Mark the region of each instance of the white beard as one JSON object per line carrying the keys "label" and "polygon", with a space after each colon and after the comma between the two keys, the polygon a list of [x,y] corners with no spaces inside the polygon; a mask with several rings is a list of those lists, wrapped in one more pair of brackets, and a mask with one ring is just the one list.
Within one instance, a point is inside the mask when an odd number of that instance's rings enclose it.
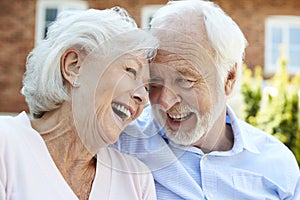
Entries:
{"label": "white beard", "polygon": [[212,116],[212,112],[208,112],[201,116],[198,110],[190,108],[191,107],[185,106],[184,108],[180,108],[182,113],[188,112],[192,112],[196,115],[197,123],[194,128],[188,131],[179,129],[179,130],[175,132],[166,124],[166,119],[162,116],[166,116],[162,113],[166,113],[159,108],[161,107],[157,105],[152,107],[152,111],[157,120],[164,129],[165,133],[168,138],[169,139],[176,144],[181,145],[187,146],[195,143],[201,139],[201,137],[209,131],[213,124]]}

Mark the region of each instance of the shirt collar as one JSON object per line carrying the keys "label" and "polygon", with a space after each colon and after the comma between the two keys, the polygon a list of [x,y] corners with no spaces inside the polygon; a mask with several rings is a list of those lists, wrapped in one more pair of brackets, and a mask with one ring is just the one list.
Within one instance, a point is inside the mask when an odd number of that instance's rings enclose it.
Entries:
{"label": "shirt collar", "polygon": [[171,141],[169,141],[169,146],[170,144],[171,148],[173,147],[177,149],[179,149],[183,151],[186,151],[201,155],[202,155],[206,154],[199,148],[192,146],[185,146],[176,144]]}
{"label": "shirt collar", "polygon": [[231,106],[227,105],[227,115],[230,120],[233,131],[234,137],[234,145],[231,151],[234,154],[242,152],[244,148],[250,152],[258,154],[260,152],[256,146],[254,142],[251,138],[251,133],[249,133],[247,127],[243,127],[241,122],[240,121],[236,116],[233,111],[230,107]]}
{"label": "shirt collar", "polygon": [[[234,143],[233,147],[230,151],[222,152],[221,151],[208,153],[210,154],[219,155],[233,155],[242,152],[244,149],[250,152],[257,154],[261,153],[260,152],[251,138],[251,134],[246,127],[243,127],[241,122],[236,116],[234,112],[228,104],[226,107],[226,122],[227,124],[231,124],[233,131],[234,139]],[[188,147],[175,144],[170,141],[169,141],[161,127],[160,132],[158,132],[162,137],[165,141],[165,142],[169,144],[169,143],[176,148],[195,153],[202,155],[204,154],[201,149],[195,147],[189,146]]]}
{"label": "shirt collar", "polygon": [[[233,130],[234,138],[234,144],[232,149],[228,151],[223,152],[221,151],[215,151],[208,154],[215,155],[219,155],[228,156],[236,154],[241,152],[244,150],[257,154],[261,153],[260,152],[251,138],[251,133],[249,133],[247,128],[246,127],[242,127],[240,120],[238,119],[229,105],[227,105],[226,122],[226,123],[231,125]],[[165,140],[167,140],[170,145],[178,149],[191,152],[202,155],[204,155],[204,154],[201,149],[191,146],[183,146],[175,144],[168,140],[165,135],[162,135]]]}

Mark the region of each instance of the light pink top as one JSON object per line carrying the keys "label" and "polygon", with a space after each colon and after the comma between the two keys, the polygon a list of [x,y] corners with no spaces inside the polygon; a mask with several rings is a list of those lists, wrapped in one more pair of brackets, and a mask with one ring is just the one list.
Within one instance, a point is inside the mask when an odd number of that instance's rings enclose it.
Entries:
{"label": "light pink top", "polygon": [[[78,199],[72,190],[66,182],[53,161],[41,136],[32,128],[28,117],[24,111],[16,117],[0,117],[0,200],[73,200]],[[98,199],[105,200],[126,200],[145,199],[149,200],[156,199],[152,175],[146,166],[136,159],[130,156],[121,153],[114,149],[108,148],[102,148],[97,155],[97,163],[96,174],[89,199],[94,200]]]}

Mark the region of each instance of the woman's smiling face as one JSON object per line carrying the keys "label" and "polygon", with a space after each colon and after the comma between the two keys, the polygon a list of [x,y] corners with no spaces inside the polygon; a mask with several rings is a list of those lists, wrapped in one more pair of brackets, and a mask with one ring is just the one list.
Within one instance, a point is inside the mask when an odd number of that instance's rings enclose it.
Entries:
{"label": "woman's smiling face", "polygon": [[99,81],[95,98],[96,98],[95,105],[96,113],[100,127],[103,131],[101,132],[106,136],[109,143],[115,142],[118,138],[121,132],[126,126],[140,115],[144,107],[148,102],[148,94],[146,89],[149,79],[149,65],[146,59],[129,54],[127,54],[120,57],[109,66]]}
{"label": "woman's smiling face", "polygon": [[120,134],[126,126],[140,115],[144,107],[148,102],[148,93],[146,89],[149,79],[149,62],[145,55],[136,53],[129,53],[118,56],[113,60],[106,59],[102,57],[89,55],[85,58],[85,62],[83,62],[78,80],[81,86],[73,92],[72,96],[75,125],[82,141],[86,147],[92,151],[99,148],[101,146],[111,144],[117,141]]}

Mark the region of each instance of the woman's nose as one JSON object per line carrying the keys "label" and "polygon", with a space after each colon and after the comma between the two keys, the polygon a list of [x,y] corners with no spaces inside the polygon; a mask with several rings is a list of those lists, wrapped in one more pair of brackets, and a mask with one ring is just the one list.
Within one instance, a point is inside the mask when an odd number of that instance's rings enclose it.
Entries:
{"label": "woman's nose", "polygon": [[132,94],[132,97],[137,104],[140,105],[144,105],[148,103],[148,94],[145,87],[144,86],[140,86],[134,90]]}

